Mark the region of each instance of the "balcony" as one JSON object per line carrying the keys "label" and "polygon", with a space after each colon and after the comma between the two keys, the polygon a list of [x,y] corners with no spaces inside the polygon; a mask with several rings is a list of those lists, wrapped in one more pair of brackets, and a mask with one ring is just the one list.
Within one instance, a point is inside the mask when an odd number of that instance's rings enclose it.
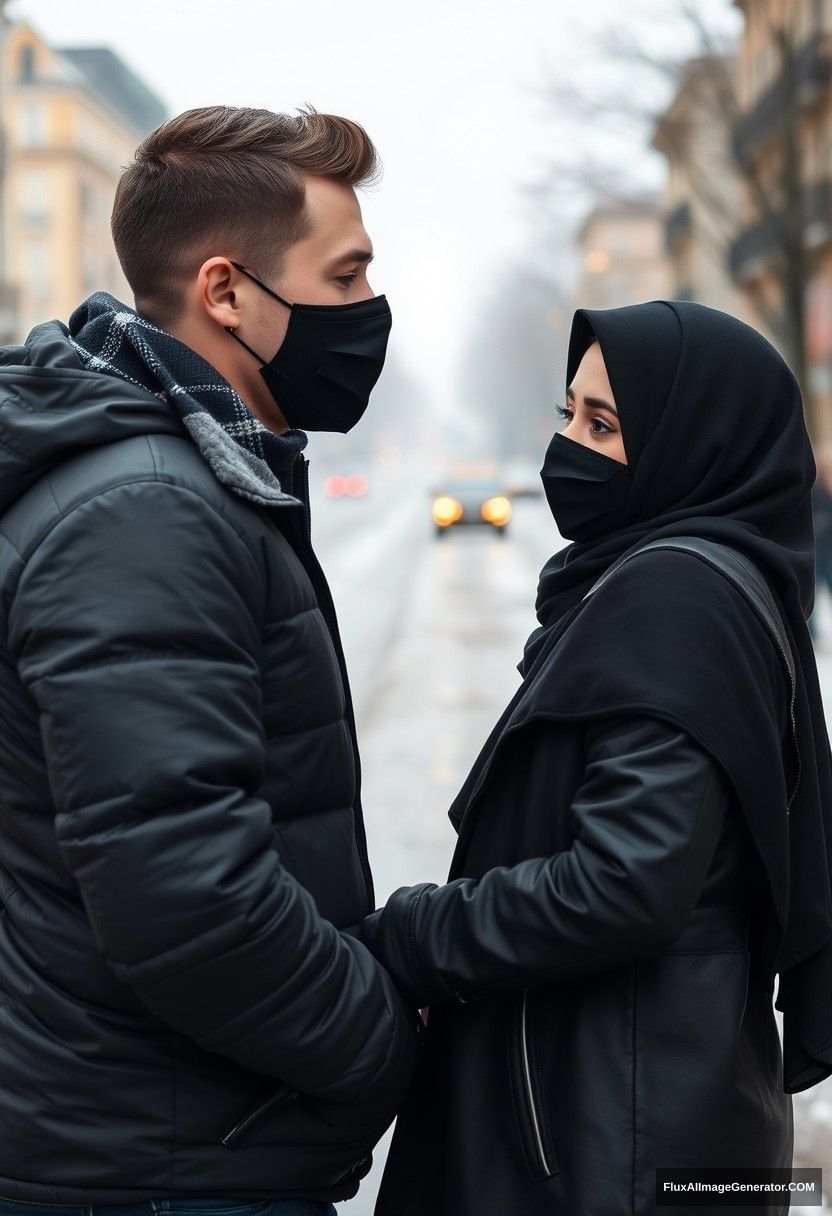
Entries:
{"label": "balcony", "polygon": [[692,230],[692,215],[691,206],[689,200],[684,200],[666,215],[664,223],[664,232],[665,252],[671,256],[678,255],[686,241],[690,238]]}
{"label": "balcony", "polygon": [[[758,153],[769,138],[777,135],[784,96],[784,82],[782,74],[765,90],[740,121],[734,134],[734,144],[740,159],[747,160]],[[812,108],[832,87],[832,33],[815,33],[797,52],[795,58],[795,79],[798,104],[803,108]]]}
{"label": "balcony", "polygon": [[[748,282],[771,261],[784,237],[784,218],[782,214],[769,217],[747,229],[734,240],[729,249],[728,262],[732,277],[739,282]],[[825,178],[806,186],[803,197],[803,218],[804,244],[807,249],[812,249],[832,241],[832,179]]]}

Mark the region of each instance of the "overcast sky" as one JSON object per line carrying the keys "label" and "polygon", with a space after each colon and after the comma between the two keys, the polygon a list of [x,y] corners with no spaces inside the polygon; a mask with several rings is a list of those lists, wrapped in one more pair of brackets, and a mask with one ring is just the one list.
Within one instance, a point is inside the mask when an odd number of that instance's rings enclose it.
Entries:
{"label": "overcast sky", "polygon": [[[559,131],[537,90],[551,72],[566,72],[585,57],[595,32],[623,13],[619,0],[422,0],[416,5],[400,6],[388,0],[292,0],[134,0],[130,5],[104,0],[12,0],[8,16],[28,20],[55,45],[109,44],[159,95],[172,112],[209,103],[244,104],[291,111],[307,101],[320,110],[345,114],[364,125],[379,149],[385,170],[378,188],[361,196],[365,223],[377,251],[370,282],[377,293],[386,292],[394,315],[392,343],[410,370],[424,376],[441,413],[454,408],[456,364],[461,341],[482,296],[507,258],[537,248],[541,272],[557,275],[557,244],[540,223],[520,187],[538,178]],[[730,0],[706,0],[724,9]],[[667,8],[667,0],[654,0],[653,7]]]}

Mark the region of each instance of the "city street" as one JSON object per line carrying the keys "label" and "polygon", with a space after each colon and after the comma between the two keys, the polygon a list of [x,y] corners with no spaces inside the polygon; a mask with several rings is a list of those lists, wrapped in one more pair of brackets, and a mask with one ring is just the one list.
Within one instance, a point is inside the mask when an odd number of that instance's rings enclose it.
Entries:
{"label": "city street", "polygon": [[[282,618],[301,601],[291,552],[262,555],[257,480],[306,446],[313,546],[333,594],[357,724],[364,819],[377,910],[401,887],[446,882],[458,838],[447,814],[517,688],[542,566],[565,546],[542,488],[541,465],[560,528],[583,537],[637,498],[644,519],[689,522],[706,509],[780,547],[808,546],[809,500],[820,577],[814,642],[828,733],[832,722],[832,352],[832,0],[697,0],[506,5],[425,0],[415,13],[380,0],[315,4],[0,0],[0,590],[4,604],[0,974],[0,1216],[17,1216],[12,1192],[48,1216],[53,1195],[104,1196],[160,1193],[309,1192],[328,1177],[332,1129],[272,1090],[275,1071],[301,1090],[321,1084],[332,1039],[303,969],[325,977],[313,951],[281,960],[297,982],[277,1013],[257,977],[273,973],[258,866],[245,864],[237,776],[267,738],[259,791],[284,817],[273,829],[286,865],[315,891],[322,916],[337,920],[366,877],[347,866],[353,755],[337,742],[340,670],[326,650],[333,616],[305,618],[286,646]],[[533,1178],[552,1171],[560,1131],[588,1150],[575,1171],[622,1194],[651,1132],[639,1114],[638,1041],[650,1042],[643,1100],[667,1154],[749,1153],[771,1138],[742,1115],[749,1092],[769,1128],[778,1054],[754,1051],[753,987],[709,977],[702,1009],[684,995],[716,952],[709,939],[673,942],[672,977],[651,972],[628,1007],[632,1060],[633,1093],[597,1064],[620,1031],[589,984],[573,1002],[555,963],[541,963],[562,1004],[555,1019],[522,996],[498,1028],[505,1061],[490,1108],[511,1121],[517,1160],[501,1159],[501,1127],[458,1153],[471,1209],[517,1206],[517,1163]],[[667,587],[657,586],[671,619],[648,622],[647,662],[621,607],[639,608],[626,589],[586,646],[606,680],[577,678],[587,713],[614,714],[632,667],[679,695],[679,725],[694,694],[715,742],[747,760],[755,809],[778,811],[778,741],[758,721],[739,643],[707,668],[717,596],[692,618]],[[682,764],[667,746],[647,776],[638,765],[635,861],[611,856],[626,813],[578,834],[595,840],[598,875],[584,874],[585,906],[650,941],[656,892],[695,885],[693,864],[642,877],[677,837],[658,764]],[[754,831],[770,871],[791,859],[786,962],[816,948],[828,889],[823,840],[832,840],[830,774],[805,762],[819,735],[816,687],[808,724],[791,712],[803,777],[784,839]],[[549,840],[551,789],[568,762],[513,753],[523,794],[503,793],[485,836],[506,863],[537,849],[577,861],[576,840]],[[794,1097],[794,1166],[822,1169],[823,1204],[791,1207],[792,1216],[832,1212],[832,1077]],[[813,1049],[832,1040],[828,971],[815,965],[792,973]],[[375,1146],[371,1170],[337,1216],[372,1216],[395,1127]],[[493,1026],[465,1020],[453,1061],[489,1069]],[[266,1045],[260,1098],[257,1017],[300,1054],[294,1068]],[[590,944],[570,957],[576,973],[628,961]],[[653,1077],[668,1081],[663,1051],[684,1063],[665,1118]],[[239,656],[252,615],[263,617],[259,671]],[[521,956],[534,925],[504,945],[486,917],[487,950]],[[486,1104],[465,1072],[461,1103],[481,1130]],[[697,803],[696,842],[707,840],[707,790]],[[625,875],[626,900],[604,889],[606,871]],[[365,1044],[379,1028],[375,1013],[350,1031]],[[568,1184],[558,1210],[592,1207]],[[726,939],[730,977],[748,952]],[[742,865],[723,866],[738,899]],[[654,687],[631,702],[655,712]],[[354,1101],[344,1136],[359,1138]],[[618,747],[614,781],[630,779]],[[266,581],[252,590],[251,553]],[[262,715],[242,704],[253,686]],[[212,700],[202,686],[224,670]]]}
{"label": "city street", "polygon": [[[354,693],[362,753],[364,806],[378,905],[399,885],[445,880],[455,836],[445,813],[487,735],[520,680],[515,667],[534,621],[533,605],[539,569],[550,553],[564,543],[558,536],[544,497],[516,500],[508,535],[502,540],[484,529],[470,529],[436,540],[430,516],[430,470],[415,463],[373,475],[368,493],[360,499],[325,499],[312,456],[313,537],[335,597]],[[832,1183],[832,1080],[795,1098],[796,1164],[825,1166],[824,1183]],[[371,1216],[389,1133],[376,1150],[374,1166],[355,1199],[338,1208],[349,1216]],[[830,648],[818,652],[827,702],[827,718],[832,712],[832,609],[822,598],[818,614]],[[792,1207],[792,1213],[820,1211]]]}

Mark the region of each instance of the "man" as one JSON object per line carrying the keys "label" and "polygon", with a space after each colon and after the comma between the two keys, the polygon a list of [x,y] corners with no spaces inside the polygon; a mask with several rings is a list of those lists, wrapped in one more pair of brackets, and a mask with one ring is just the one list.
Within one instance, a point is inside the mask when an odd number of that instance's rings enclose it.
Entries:
{"label": "man", "polygon": [[409,1084],[418,1051],[418,1017],[403,1004],[388,974],[346,929],[375,907],[361,812],[354,718],[332,599],[309,540],[306,430],[348,430],[361,416],[384,359],[391,315],[366,281],[372,252],[354,190],[376,170],[375,150],[361,127],[337,116],[214,107],[185,112],[149,136],[118,183],[112,234],[137,310],[102,292],[90,296],[69,319],[37,325],[23,346],[2,351],[0,433],[0,576],[3,636],[0,802],[0,1195],[40,1205],[136,1203],[155,1214],[161,1200],[204,1198],[237,1211],[321,1212],[354,1193]]}

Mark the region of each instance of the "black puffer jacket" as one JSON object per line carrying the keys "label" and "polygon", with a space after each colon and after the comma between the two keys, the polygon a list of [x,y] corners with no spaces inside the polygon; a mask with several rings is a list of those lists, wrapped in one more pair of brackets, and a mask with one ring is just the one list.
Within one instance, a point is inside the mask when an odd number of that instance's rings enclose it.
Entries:
{"label": "black puffer jacket", "polygon": [[290,496],[272,509],[251,504],[221,484],[169,404],[123,381],[82,369],[59,323],[51,322],[34,330],[25,350],[7,351],[0,372],[0,590],[2,594],[2,664],[0,674],[0,1195],[35,1201],[110,1202],[189,1195],[342,1199],[352,1196],[371,1163],[369,1152],[393,1118],[411,1076],[418,1045],[415,1014],[404,1006],[390,978],[361,943],[339,932],[373,908],[373,895],[363,834],[353,716],[331,600],[307,539],[305,503]]}

